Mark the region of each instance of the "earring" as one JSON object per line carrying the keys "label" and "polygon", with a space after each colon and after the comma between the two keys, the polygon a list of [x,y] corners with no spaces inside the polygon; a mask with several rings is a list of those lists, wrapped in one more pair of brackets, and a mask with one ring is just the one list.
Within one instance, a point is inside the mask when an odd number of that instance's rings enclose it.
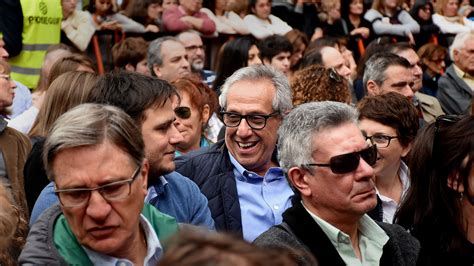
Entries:
{"label": "earring", "polygon": [[464,196],[463,192],[460,192],[460,201],[462,201]]}

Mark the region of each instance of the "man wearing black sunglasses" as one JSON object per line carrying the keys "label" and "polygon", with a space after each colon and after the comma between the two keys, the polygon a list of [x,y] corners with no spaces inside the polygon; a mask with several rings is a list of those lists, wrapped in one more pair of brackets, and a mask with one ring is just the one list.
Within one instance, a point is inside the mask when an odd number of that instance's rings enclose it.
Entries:
{"label": "man wearing black sunglasses", "polygon": [[376,193],[373,179],[374,171],[372,167],[377,159],[376,147],[367,143],[357,125],[357,114],[354,108],[342,103],[330,102],[313,102],[298,106],[286,118],[279,130],[278,150],[280,162],[295,192],[301,197],[293,201],[293,206],[284,212],[282,224],[273,227],[257,238],[254,243],[261,246],[290,247],[308,252],[299,258],[304,262],[311,262],[311,253],[321,265],[415,265],[418,257],[419,243],[400,226],[374,222],[366,213],[376,206]]}
{"label": "man wearing black sunglasses", "polygon": [[285,114],[292,108],[291,90],[287,79],[282,72],[267,66],[262,65],[243,68],[237,71],[223,83],[220,104],[223,110],[220,114],[223,122],[226,127],[225,140],[218,142],[207,149],[198,151],[178,158],[176,163],[178,172],[190,178],[197,183],[203,193],[208,199],[212,215],[216,223],[217,230],[234,232],[241,235],[244,239],[251,241],[261,233],[273,225],[281,222],[281,213],[292,204],[290,199],[293,194],[276,159],[276,151],[277,131]]}

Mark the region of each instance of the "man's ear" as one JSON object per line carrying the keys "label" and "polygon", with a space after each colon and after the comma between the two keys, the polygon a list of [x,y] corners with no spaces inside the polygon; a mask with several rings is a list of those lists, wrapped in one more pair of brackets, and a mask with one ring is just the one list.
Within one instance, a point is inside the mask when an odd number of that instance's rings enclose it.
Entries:
{"label": "man's ear", "polygon": [[447,181],[447,186],[453,190],[459,192],[459,193],[464,192],[464,187],[463,183],[459,180],[459,172],[457,171],[455,171],[450,174],[449,175]]}
{"label": "man's ear", "polygon": [[136,70],[134,66],[131,64],[129,63],[125,65],[125,70],[131,72],[135,72]]}
{"label": "man's ear", "polygon": [[288,170],[288,178],[293,186],[295,188],[300,192],[302,196],[304,196],[309,197],[311,194],[311,190],[309,186],[308,179],[308,172],[305,170],[299,167],[293,167]]}
{"label": "man's ear", "polygon": [[453,62],[458,61],[459,57],[458,59],[459,55],[459,50],[455,49],[453,49]]}
{"label": "man's ear", "polygon": [[161,78],[162,76],[162,74],[159,66],[155,65],[153,65],[153,71],[156,76],[156,77]]}
{"label": "man's ear", "polygon": [[142,164],[141,171],[140,169],[140,173],[142,176],[141,180],[142,178],[141,189],[144,194],[145,192],[145,196],[146,196],[148,192],[148,188],[147,183],[148,185],[148,180],[149,164],[147,159],[145,158]]}
{"label": "man's ear", "polygon": [[380,89],[378,85],[377,85],[375,81],[371,80],[368,80],[366,86],[367,90],[367,94],[370,96],[372,95],[376,95],[380,94]]}

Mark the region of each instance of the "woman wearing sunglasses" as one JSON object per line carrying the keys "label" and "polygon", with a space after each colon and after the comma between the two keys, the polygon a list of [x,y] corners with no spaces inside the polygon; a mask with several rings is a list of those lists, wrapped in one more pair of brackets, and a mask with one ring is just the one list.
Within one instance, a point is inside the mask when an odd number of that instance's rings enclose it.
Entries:
{"label": "woman wearing sunglasses", "polygon": [[403,226],[420,241],[421,251],[419,255],[420,265],[474,265],[474,116],[439,116],[435,123],[428,125],[421,130],[413,146],[413,151],[410,155],[409,167],[412,177],[412,184],[396,216],[395,222]]}
{"label": "woman wearing sunglasses", "polygon": [[399,93],[389,92],[390,93],[374,96],[367,96],[360,101],[358,105],[359,115],[359,126],[367,140],[376,145],[378,151],[376,164],[373,166],[375,174],[375,183],[377,190],[377,194],[380,200],[383,213],[379,211],[374,219],[388,223],[392,223],[394,215],[401,201],[404,197],[410,185],[408,166],[402,160],[409,152],[418,129],[419,125],[419,118],[417,110],[407,98]]}
{"label": "woman wearing sunglasses", "polygon": [[210,118],[214,112],[218,105],[217,95],[196,76],[187,76],[176,80],[172,83],[177,89],[181,99],[179,106],[175,108],[176,119],[174,124],[183,137],[183,141],[178,144],[177,147],[176,156],[187,153],[193,150],[208,146],[213,143],[206,137],[204,133]]}

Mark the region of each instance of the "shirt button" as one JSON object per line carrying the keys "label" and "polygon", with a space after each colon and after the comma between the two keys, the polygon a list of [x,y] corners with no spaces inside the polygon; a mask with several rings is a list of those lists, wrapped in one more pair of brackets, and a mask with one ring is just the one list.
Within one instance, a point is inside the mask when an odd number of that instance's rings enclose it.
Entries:
{"label": "shirt button", "polygon": [[279,208],[279,205],[275,205],[272,207],[276,210],[280,209]]}

